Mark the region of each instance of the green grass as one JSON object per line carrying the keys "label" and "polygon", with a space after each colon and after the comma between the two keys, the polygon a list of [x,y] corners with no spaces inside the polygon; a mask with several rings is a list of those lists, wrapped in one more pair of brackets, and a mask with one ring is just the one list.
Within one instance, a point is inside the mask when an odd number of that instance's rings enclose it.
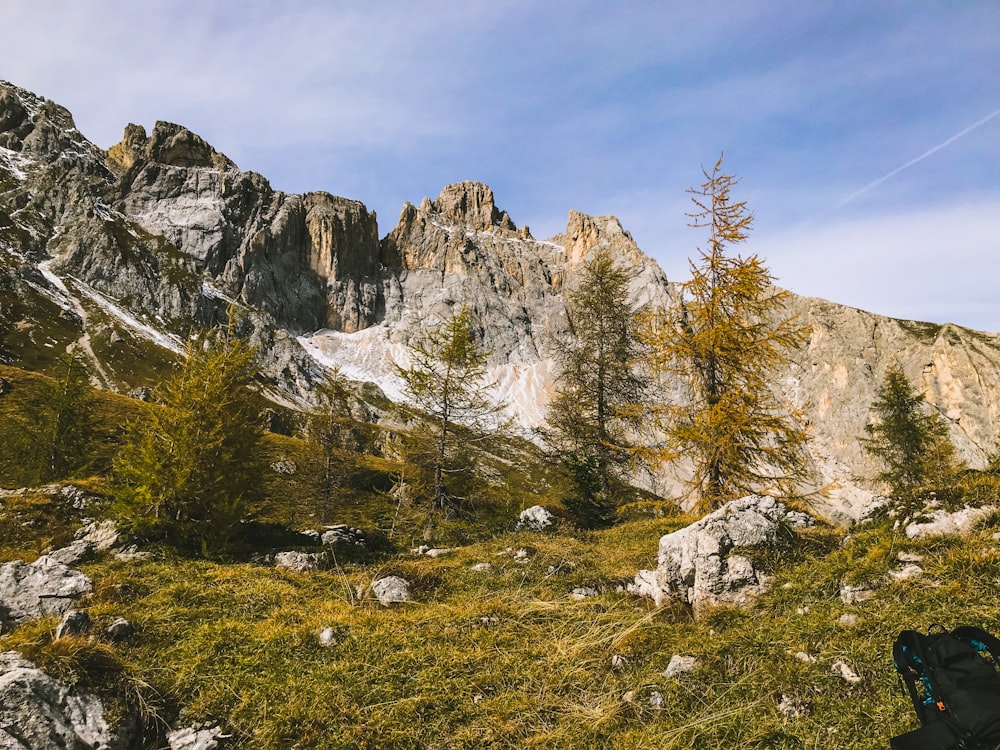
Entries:
{"label": "green grass", "polygon": [[[94,639],[53,640],[57,618],[45,618],[0,634],[0,650],[18,650],[64,681],[105,694],[115,715],[139,712],[150,747],[166,725],[218,722],[245,748],[809,748],[885,748],[889,737],[916,726],[908,700],[898,689],[889,651],[900,629],[969,623],[1000,631],[1000,549],[992,537],[1000,518],[995,515],[968,539],[940,538],[911,543],[884,519],[844,534],[823,526],[796,533],[770,549],[751,554],[774,577],[772,589],[749,610],[721,607],[695,622],[685,606],[655,607],[620,590],[639,568],[654,568],[659,537],[692,521],[661,502],[641,498],[630,504],[623,523],[603,531],[581,532],[565,521],[553,533],[512,532],[518,510],[538,502],[557,507],[558,479],[527,446],[516,441],[496,440],[481,460],[496,481],[463,514],[438,527],[435,544],[462,547],[440,558],[416,557],[407,550],[422,542],[420,508],[400,504],[390,489],[409,470],[398,460],[410,435],[375,430],[370,439],[383,455],[340,454],[344,481],[330,507],[320,507],[310,469],[316,450],[297,438],[268,435],[268,463],[292,462],[296,471],[262,475],[266,498],[257,517],[279,528],[317,528],[334,521],[359,526],[387,543],[365,563],[341,561],[329,570],[298,574],[261,565],[199,561],[166,556],[127,562],[107,556],[80,566],[96,587],[83,601],[98,632],[120,616],[129,619],[137,633],[121,645]],[[102,513],[100,506],[74,511],[57,497],[35,490],[0,499],[0,561],[33,558],[68,542],[85,515]],[[106,467],[120,439],[120,426],[139,409],[135,401],[102,393],[92,467]],[[20,402],[45,385],[44,376],[0,366],[13,389],[0,400],[0,438],[13,424]],[[369,593],[372,580],[393,573],[412,582],[414,601],[382,608]],[[923,555],[924,577],[891,583],[900,551]],[[696,656],[700,666],[677,681],[661,675],[675,653]],[[847,607],[838,594],[844,584],[873,584],[873,599]],[[993,475],[976,474],[974,495],[984,502],[1000,494]],[[854,686],[831,673],[834,662],[843,659],[864,679]],[[15,486],[16,456],[0,463],[0,485]],[[791,720],[777,708],[783,696],[805,707],[805,715]],[[98,494],[107,487],[101,468],[95,477],[75,480]],[[598,596],[578,601],[569,595],[579,585],[598,589]],[[335,630],[336,646],[321,647],[317,635],[326,626]],[[663,710],[649,705],[654,691],[664,698]],[[853,626],[840,621],[845,612],[858,616]],[[615,655],[626,657],[624,668],[612,669]],[[471,570],[480,562],[491,563],[488,573]],[[816,661],[802,662],[795,653],[808,652]]]}
{"label": "green grass", "polygon": [[[641,567],[654,567],[658,537],[684,522],[676,518],[631,521],[604,532],[506,533],[435,559],[403,554],[327,571],[299,574],[259,566],[178,560],[128,562],[106,559],[82,567],[97,585],[85,606],[100,627],[123,615],[137,627],[137,634],[123,646],[93,645],[74,657],[51,639],[56,620],[40,620],[0,637],[0,648],[20,650],[68,677],[92,685],[91,671],[115,686],[123,706],[129,701],[170,722],[220,721],[248,748],[885,748],[889,737],[916,725],[911,707],[897,687],[890,656],[891,642],[900,629],[968,623],[999,629],[1000,554],[988,528],[965,540],[905,541],[884,524],[854,531],[848,544],[830,546],[827,532],[818,531],[794,549],[799,561],[778,569],[773,590],[750,609],[719,608],[695,623],[683,607],[656,608],[615,589]],[[837,590],[849,571],[867,582],[883,582],[899,551],[924,554],[925,577],[881,586],[872,600],[851,607],[841,603]],[[414,602],[389,608],[379,606],[367,591],[371,581],[386,574],[401,574],[413,583]],[[677,681],[661,675],[675,653],[697,656],[700,667]],[[784,695],[808,706],[809,715],[789,721],[776,708]],[[850,686],[830,671],[838,658],[847,661],[864,680]],[[595,586],[601,595],[576,602],[568,593],[577,585]],[[337,645],[323,648],[317,636],[325,626],[335,629]],[[509,549],[529,549],[529,562],[517,563]],[[651,692],[661,692],[666,709],[649,707]],[[859,616],[854,626],[839,624],[845,611]],[[627,657],[624,669],[612,670],[613,655]],[[492,572],[471,571],[476,562],[490,562]],[[814,655],[814,664],[795,659],[798,650]]]}

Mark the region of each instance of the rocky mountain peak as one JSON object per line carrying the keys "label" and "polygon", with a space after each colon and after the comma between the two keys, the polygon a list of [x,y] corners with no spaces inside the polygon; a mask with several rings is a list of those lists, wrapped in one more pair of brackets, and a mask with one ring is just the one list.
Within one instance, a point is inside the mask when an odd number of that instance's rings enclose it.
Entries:
{"label": "rocky mountain peak", "polygon": [[565,248],[567,266],[573,267],[581,264],[598,248],[607,248],[615,257],[619,257],[630,265],[638,265],[646,263],[648,259],[635,242],[632,236],[615,216],[593,216],[570,210],[565,233],[556,236],[551,240]]}
{"label": "rocky mountain peak", "polygon": [[432,210],[448,223],[460,226],[465,226],[478,231],[492,231],[499,230],[516,231],[516,228],[506,211],[501,212],[497,209],[492,189],[487,185],[476,182],[467,181],[449,185],[444,188],[436,200],[430,202]]}
{"label": "rocky mountain peak", "polygon": [[181,125],[157,120],[151,135],[147,137],[145,129],[141,125],[129,124],[125,129],[122,141],[110,148],[108,152],[108,161],[110,167],[121,174],[138,161],[152,162],[169,166],[188,168],[196,167],[213,168],[221,171],[237,168],[235,163],[217,151],[201,137]]}

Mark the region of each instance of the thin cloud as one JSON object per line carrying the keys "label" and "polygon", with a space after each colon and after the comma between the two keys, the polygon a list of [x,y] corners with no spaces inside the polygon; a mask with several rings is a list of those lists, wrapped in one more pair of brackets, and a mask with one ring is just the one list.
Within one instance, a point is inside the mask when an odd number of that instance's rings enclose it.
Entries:
{"label": "thin cloud", "polygon": [[1000,110],[996,110],[987,116],[969,126],[915,158],[902,165],[850,195],[839,203],[838,208],[842,207],[874,188],[882,184],[907,169],[926,159],[971,132],[986,124],[1000,115]]}

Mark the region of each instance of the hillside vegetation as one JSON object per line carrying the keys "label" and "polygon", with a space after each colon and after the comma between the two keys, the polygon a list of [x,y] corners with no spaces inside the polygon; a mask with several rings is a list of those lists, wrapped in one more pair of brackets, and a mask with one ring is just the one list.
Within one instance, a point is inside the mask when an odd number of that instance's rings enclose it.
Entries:
{"label": "hillside vegetation", "polygon": [[[99,629],[124,616],[137,633],[121,645],[74,637],[54,640],[57,618],[39,619],[0,635],[0,650],[17,650],[55,676],[107,696],[118,711],[142,714],[148,746],[155,746],[166,725],[219,724],[238,748],[734,748],[884,748],[889,737],[915,725],[912,709],[897,685],[889,647],[900,629],[969,623],[1000,630],[994,599],[1000,592],[997,515],[970,537],[911,542],[885,518],[854,528],[850,535],[823,526],[804,531],[764,554],[775,578],[772,590],[746,611],[722,606],[695,622],[684,605],[660,607],[624,592],[622,584],[642,568],[654,566],[658,537],[693,520],[654,503],[637,503],[614,528],[584,533],[565,521],[552,533],[513,531],[517,511],[540,500],[555,505],[543,464],[520,445],[510,443],[492,459],[494,502],[472,509],[445,531],[457,549],[434,559],[409,552],[422,527],[389,492],[405,464],[393,458],[344,453],[347,480],[334,508],[316,508],[302,470],[267,474],[265,500],[258,510],[259,552],[280,547],[283,531],[340,522],[360,526],[383,543],[361,560],[330,559],[328,569],[298,573],[247,560],[216,561],[181,558],[164,549],[144,559],[121,560],[108,553],[79,567],[95,581],[95,591],[81,602]],[[108,512],[100,502],[78,509],[52,492],[30,491],[0,498],[0,560],[29,560],[70,540],[84,518]],[[73,482],[100,498],[107,487],[101,475],[137,402],[101,392],[89,475]],[[39,376],[7,366],[0,374],[12,387],[0,402],[5,440],[24,398],[44,383]],[[377,604],[369,585],[385,575],[400,575],[412,583],[413,601],[388,607]],[[310,446],[296,438],[267,434],[268,459],[308,466]],[[922,556],[923,577],[893,582],[901,553]],[[847,606],[838,595],[843,584],[875,584],[873,599]],[[675,654],[697,658],[696,669],[673,679],[662,675]],[[0,484],[18,486],[17,462],[7,457]],[[853,684],[833,671],[841,660],[861,679]],[[328,646],[318,639],[324,628],[333,636]]]}

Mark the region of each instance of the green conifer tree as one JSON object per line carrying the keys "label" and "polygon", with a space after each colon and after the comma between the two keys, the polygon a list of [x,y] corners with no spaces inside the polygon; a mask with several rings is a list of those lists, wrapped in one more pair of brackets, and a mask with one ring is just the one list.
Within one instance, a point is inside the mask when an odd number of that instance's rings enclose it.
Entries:
{"label": "green conifer tree", "polygon": [[950,492],[961,468],[954,446],[949,439],[947,426],[940,414],[928,410],[923,395],[917,392],[897,365],[888,369],[871,407],[876,419],[865,426],[866,437],[859,438],[863,449],[884,467],[874,476],[875,481],[888,487],[891,495],[897,500],[907,503],[918,501],[925,493],[935,490]]}
{"label": "green conifer tree", "polygon": [[44,389],[44,393],[27,404],[23,417],[22,432],[24,459],[31,469],[30,473],[36,482],[43,483],[65,478],[78,471],[85,469],[91,452],[94,401],[88,374],[81,357],[73,351],[59,358],[56,366],[54,383]]}
{"label": "green conifer tree", "polygon": [[487,359],[490,353],[484,350],[474,334],[472,314],[465,305],[439,327],[427,333],[425,339],[409,345],[410,367],[397,367],[397,372],[404,381],[407,393],[417,407],[428,415],[424,437],[426,449],[419,458],[432,475],[431,483],[432,509],[447,510],[462,498],[452,487],[475,474],[468,447],[469,442],[496,431],[501,425],[497,418],[504,405],[496,402],[489,390],[496,384],[487,378]]}
{"label": "green conifer tree", "polygon": [[257,372],[255,348],[234,336],[231,328],[203,334],[190,340],[187,356],[174,375],[157,389],[155,403],[146,406],[144,417],[132,426],[113,466],[118,492],[118,512],[125,526],[137,535],[163,541],[179,549],[224,555],[241,521],[247,519],[260,493],[262,467],[259,449],[263,428],[256,400],[249,387]]}
{"label": "green conifer tree", "polygon": [[322,513],[329,513],[333,506],[335,493],[346,480],[347,467],[342,459],[343,451],[355,449],[360,445],[361,441],[351,414],[351,399],[346,380],[337,369],[332,369],[315,389],[316,405],[308,412],[305,433],[306,439],[319,449],[319,465],[315,473],[316,490],[320,500]]}
{"label": "green conifer tree", "polygon": [[556,342],[556,393],[548,409],[547,422],[553,431],[557,452],[571,479],[572,491],[564,500],[566,507],[587,527],[607,525],[613,520],[617,506],[616,497],[622,488],[622,473],[632,462],[635,434],[640,422],[641,407],[646,403],[651,383],[638,366],[646,351],[637,336],[638,316],[629,300],[627,272],[616,266],[610,251],[602,248],[583,266],[578,283],[566,294],[571,335]]}

